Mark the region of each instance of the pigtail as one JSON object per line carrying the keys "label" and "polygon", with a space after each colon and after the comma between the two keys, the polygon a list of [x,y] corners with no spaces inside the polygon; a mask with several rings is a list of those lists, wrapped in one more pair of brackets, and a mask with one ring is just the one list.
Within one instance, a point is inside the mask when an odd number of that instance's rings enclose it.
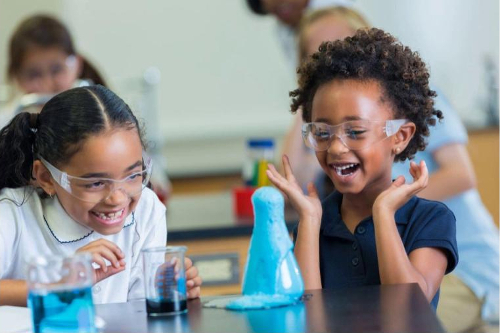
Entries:
{"label": "pigtail", "polygon": [[9,124],[0,130],[0,191],[4,188],[17,188],[29,185],[31,180],[33,162],[34,158],[34,147],[37,123],[37,115],[26,112],[22,112],[14,117]]}

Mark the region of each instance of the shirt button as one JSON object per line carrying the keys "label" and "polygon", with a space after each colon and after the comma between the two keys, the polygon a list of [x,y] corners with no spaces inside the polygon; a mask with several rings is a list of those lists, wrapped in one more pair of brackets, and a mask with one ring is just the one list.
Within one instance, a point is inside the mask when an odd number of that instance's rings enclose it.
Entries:
{"label": "shirt button", "polygon": [[93,287],[93,293],[96,294],[100,292],[101,291],[101,287],[97,285]]}
{"label": "shirt button", "polygon": [[353,250],[357,250],[358,246],[357,243],[353,242],[355,243],[352,243],[352,248]]}
{"label": "shirt button", "polygon": [[353,266],[357,266],[359,263],[359,258],[356,257],[351,260],[353,261],[351,261]]}
{"label": "shirt button", "polygon": [[361,226],[360,225],[357,229],[357,233],[360,234],[364,234],[366,231],[365,227]]}

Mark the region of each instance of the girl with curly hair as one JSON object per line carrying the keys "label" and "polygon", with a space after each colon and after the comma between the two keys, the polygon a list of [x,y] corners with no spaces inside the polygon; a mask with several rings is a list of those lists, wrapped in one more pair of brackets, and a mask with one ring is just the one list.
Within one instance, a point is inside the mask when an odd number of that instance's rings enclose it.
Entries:
{"label": "girl with curly hair", "polygon": [[336,190],[321,203],[314,185],[308,184],[308,194],[304,193],[295,178],[287,156],[283,157],[284,177],[272,165],[267,172],[269,178],[287,197],[299,214],[299,223],[294,232],[295,252],[304,280],[306,289],[330,288],[379,284],[418,283],[431,305],[436,308],[439,297],[439,287],[444,274],[452,271],[458,262],[454,215],[444,204],[415,197],[427,185],[428,173],[425,162],[411,163],[410,170],[414,182],[408,184],[401,175],[392,182],[391,171],[393,162],[411,159],[417,151],[425,149],[429,129],[443,114],[434,108],[433,99],[435,92],[429,89],[427,69],[420,56],[380,29],[358,30],[353,37],[321,44],[318,52],[299,68],[299,88],[289,93],[293,98],[291,107],[293,113],[300,109],[305,123],[302,128],[304,142],[314,150],[322,168],[332,181]]}

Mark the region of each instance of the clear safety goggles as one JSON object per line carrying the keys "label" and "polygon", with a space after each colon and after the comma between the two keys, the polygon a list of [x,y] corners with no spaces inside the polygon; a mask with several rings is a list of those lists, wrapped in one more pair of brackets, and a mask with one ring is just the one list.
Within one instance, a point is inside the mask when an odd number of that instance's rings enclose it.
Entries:
{"label": "clear safety goggles", "polygon": [[58,169],[40,156],[41,162],[46,166],[54,180],[64,189],[73,196],[83,201],[93,203],[98,203],[108,198],[114,191],[119,190],[131,197],[138,195],[148,184],[151,175],[153,162],[150,157],[143,153],[142,171],[133,173],[122,179],[118,180],[106,178],[83,178],[69,175],[65,172]]}
{"label": "clear safety goggles", "polygon": [[57,79],[62,76],[66,75],[69,71],[74,69],[77,64],[77,59],[75,55],[70,55],[62,61],[53,61],[45,63],[40,66],[29,68],[21,70],[20,75],[22,79],[26,81],[35,82],[43,79],[46,77],[53,79]]}
{"label": "clear safety goggles", "polygon": [[374,120],[360,120],[348,121],[334,126],[324,123],[319,122],[305,123],[302,127],[302,134],[305,144],[316,151],[324,151],[328,150],[335,136],[350,150],[361,150],[381,141],[397,133],[402,125],[408,122],[404,119],[382,121]]}

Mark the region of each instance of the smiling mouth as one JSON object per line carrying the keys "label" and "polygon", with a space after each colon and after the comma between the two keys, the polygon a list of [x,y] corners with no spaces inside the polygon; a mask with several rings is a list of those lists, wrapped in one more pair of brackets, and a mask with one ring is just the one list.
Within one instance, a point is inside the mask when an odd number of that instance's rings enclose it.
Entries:
{"label": "smiling mouth", "polygon": [[351,175],[356,172],[359,168],[361,164],[355,163],[352,163],[348,164],[332,164],[331,166],[337,174],[337,175],[342,176],[347,176]]}
{"label": "smiling mouth", "polygon": [[102,220],[108,222],[113,222],[117,220],[121,219],[124,214],[125,208],[115,212],[109,213],[105,213],[101,212],[91,211],[92,214]]}

